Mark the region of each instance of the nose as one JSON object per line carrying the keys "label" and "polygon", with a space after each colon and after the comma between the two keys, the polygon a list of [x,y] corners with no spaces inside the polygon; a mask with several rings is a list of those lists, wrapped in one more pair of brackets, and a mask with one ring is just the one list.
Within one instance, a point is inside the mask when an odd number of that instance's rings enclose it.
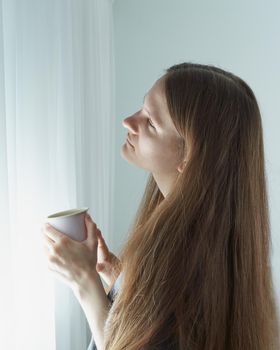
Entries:
{"label": "nose", "polygon": [[122,124],[123,126],[131,131],[131,133],[136,134],[138,133],[137,129],[138,131],[137,124],[135,118],[131,116],[132,117],[128,117],[124,119],[123,118]]}

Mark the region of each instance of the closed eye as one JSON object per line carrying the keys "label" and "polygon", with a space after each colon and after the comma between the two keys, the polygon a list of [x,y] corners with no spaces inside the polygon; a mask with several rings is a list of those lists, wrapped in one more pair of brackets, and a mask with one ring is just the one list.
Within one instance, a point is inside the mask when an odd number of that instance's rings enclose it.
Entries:
{"label": "closed eye", "polygon": [[155,129],[154,125],[151,123],[151,119],[148,119],[148,121],[149,125],[150,125]]}
{"label": "closed eye", "polygon": [[[150,118],[148,120],[148,124],[153,128],[156,130],[156,129],[152,122]],[[147,111],[147,112],[150,117],[150,114],[148,110]]]}

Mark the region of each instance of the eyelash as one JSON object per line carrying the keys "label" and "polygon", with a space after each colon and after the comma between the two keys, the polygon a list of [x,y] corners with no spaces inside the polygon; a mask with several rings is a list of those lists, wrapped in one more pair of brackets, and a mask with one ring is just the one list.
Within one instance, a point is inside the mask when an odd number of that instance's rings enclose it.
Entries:
{"label": "eyelash", "polygon": [[148,123],[152,128],[156,129],[154,125],[151,123],[151,119],[148,119]]}
{"label": "eyelash", "polygon": [[150,124],[152,128],[153,127],[155,129],[154,125],[151,123],[151,119],[148,119],[149,126]]}

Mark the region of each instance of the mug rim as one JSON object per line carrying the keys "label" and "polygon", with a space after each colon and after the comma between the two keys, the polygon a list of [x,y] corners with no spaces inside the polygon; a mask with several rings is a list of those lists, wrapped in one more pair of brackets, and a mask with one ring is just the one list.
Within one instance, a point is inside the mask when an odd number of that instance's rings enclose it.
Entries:
{"label": "mug rim", "polygon": [[71,216],[75,215],[80,214],[87,211],[90,208],[86,207],[81,207],[83,208],[77,208],[69,209],[67,210],[54,213],[46,217],[49,219],[52,218],[59,218],[64,217]]}

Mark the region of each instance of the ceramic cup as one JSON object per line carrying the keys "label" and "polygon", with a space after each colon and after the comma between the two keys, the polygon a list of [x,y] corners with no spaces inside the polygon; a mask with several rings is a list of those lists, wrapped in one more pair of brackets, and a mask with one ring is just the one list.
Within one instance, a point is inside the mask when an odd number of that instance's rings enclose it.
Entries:
{"label": "ceramic cup", "polygon": [[85,207],[83,208],[77,208],[59,212],[52,214],[48,216],[46,222],[53,226],[56,229],[65,234],[74,240],[79,241],[84,241],[87,237],[87,231],[85,221],[85,215],[89,208]]}

